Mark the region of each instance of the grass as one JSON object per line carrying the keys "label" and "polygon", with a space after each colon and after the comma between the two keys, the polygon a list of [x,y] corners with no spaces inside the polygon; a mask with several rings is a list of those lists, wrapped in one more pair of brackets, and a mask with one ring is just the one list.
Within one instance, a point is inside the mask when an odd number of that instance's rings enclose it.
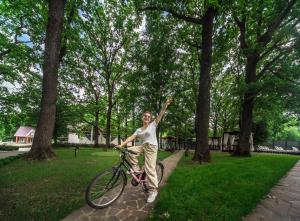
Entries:
{"label": "grass", "polygon": [[[46,220],[59,220],[63,218],[73,211],[79,208],[85,204],[84,197],[84,192],[87,185],[93,176],[102,171],[118,163],[119,157],[118,153],[115,151],[104,152],[98,149],[88,148],[81,148],[78,153],[76,159],[74,156],[74,149],[61,148],[54,151],[58,155],[57,159],[49,161],[28,163],[21,159],[18,159],[0,168],[0,220],[22,221],[31,220],[41,221]],[[170,155],[170,153],[164,152],[159,152],[158,159],[162,159]]]}
{"label": "grass", "polygon": [[5,165],[8,164],[13,161],[21,157],[21,155],[17,155],[15,156],[9,156],[5,158],[1,159],[0,160],[0,168]]}
{"label": "grass", "polygon": [[154,211],[150,215],[148,220],[153,221],[165,220],[180,221],[184,220],[191,221],[218,221],[216,220],[229,221],[242,220],[243,217],[250,213],[263,198],[268,194],[270,190],[293,166],[299,160],[299,156],[260,154],[256,154],[249,158],[240,158],[232,157],[225,153],[213,153],[212,163],[200,165],[193,163],[189,157],[183,157],[174,172],[169,178],[167,185],[162,189],[159,199],[155,205]]}

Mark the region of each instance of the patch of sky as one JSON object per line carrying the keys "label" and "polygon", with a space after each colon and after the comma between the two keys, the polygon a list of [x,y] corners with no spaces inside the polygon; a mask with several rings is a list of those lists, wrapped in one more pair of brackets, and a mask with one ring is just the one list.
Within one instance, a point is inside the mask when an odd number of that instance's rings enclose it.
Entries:
{"label": "patch of sky", "polygon": [[25,34],[21,34],[23,35],[17,36],[17,40],[25,44],[31,48],[33,48],[33,44],[31,40],[30,39],[29,35]]}

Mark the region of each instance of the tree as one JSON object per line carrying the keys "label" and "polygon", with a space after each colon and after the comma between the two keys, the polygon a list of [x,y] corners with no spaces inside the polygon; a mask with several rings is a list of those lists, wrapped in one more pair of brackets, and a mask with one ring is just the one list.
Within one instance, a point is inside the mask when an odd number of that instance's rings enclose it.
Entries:
{"label": "tree", "polygon": [[[283,1],[269,2],[259,1],[251,3],[251,4],[246,1],[237,2],[237,6],[233,8],[232,14],[240,32],[239,41],[240,49],[241,49],[246,59],[245,64],[245,90],[243,95],[240,125],[239,144],[235,151],[234,155],[241,156],[250,156],[250,150],[249,139],[251,131],[253,118],[252,114],[253,110],[255,97],[258,95],[255,84],[268,73],[272,72],[271,70],[278,60],[282,59],[289,50],[284,46],[290,42],[291,43],[289,38],[283,34],[285,30],[292,29],[298,23],[297,18],[297,7],[294,7],[298,0],[292,0],[288,1]],[[291,13],[293,7],[296,9]]]}
{"label": "tree", "polygon": [[29,159],[40,159],[50,158],[56,156],[52,150],[51,143],[55,120],[56,107],[57,85],[58,72],[59,64],[61,57],[61,42],[63,25],[65,1],[63,0],[50,0],[49,3],[49,11],[45,42],[45,48],[43,70],[43,83],[42,92],[41,109],[36,131],[33,141],[32,147],[28,155]]}
{"label": "tree", "polygon": [[125,87],[129,83],[124,81],[125,75],[129,74],[128,54],[132,46],[131,44],[137,36],[135,29],[139,21],[133,15],[133,5],[129,2],[124,3],[120,1],[111,1],[101,2],[95,1],[84,2],[80,8],[80,15],[77,21],[79,36],[76,43],[80,45],[73,58],[77,62],[75,65],[79,71],[86,76],[89,75],[85,89],[89,90],[89,94],[92,94],[95,109],[94,117],[95,115],[94,125],[98,128],[99,114],[99,108],[100,100],[105,101],[107,105],[106,114],[106,146],[109,147],[111,135],[111,121],[113,108],[116,104],[118,99],[117,92],[121,87]]}
{"label": "tree", "polygon": [[[208,163],[211,159],[208,144],[209,117],[210,97],[210,88],[211,78],[210,74],[212,62],[212,49],[213,27],[213,23],[217,10],[217,2],[205,0],[199,4],[196,1],[191,3],[184,3],[171,7],[163,6],[166,4],[159,4],[160,2],[142,8],[142,10],[157,10],[162,11],[171,15],[178,19],[195,25],[201,29],[201,40],[196,44],[201,50],[201,55],[199,56],[200,68],[199,77],[198,94],[195,125],[196,133],[196,148],[193,160],[198,161],[202,160]],[[200,14],[200,10],[203,14],[200,17],[190,16],[190,14]],[[197,10],[193,12],[192,8]]]}
{"label": "tree", "polygon": [[42,36],[40,31],[44,24],[43,17],[45,10],[44,4],[39,2],[29,2],[24,0],[12,1],[3,0],[0,4],[0,80],[0,123],[3,133],[0,139],[9,140],[13,139],[13,135],[18,127],[23,124],[27,124],[35,125],[34,119],[37,108],[36,101],[41,97],[35,93],[39,89],[41,80],[36,67],[39,66],[40,58],[39,54],[40,52],[39,46],[41,43]]}

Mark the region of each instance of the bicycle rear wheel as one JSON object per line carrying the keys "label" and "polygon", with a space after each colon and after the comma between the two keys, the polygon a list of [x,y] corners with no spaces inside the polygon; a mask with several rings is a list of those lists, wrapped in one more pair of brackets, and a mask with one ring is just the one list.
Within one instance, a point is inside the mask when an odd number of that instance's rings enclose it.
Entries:
{"label": "bicycle rear wheel", "polygon": [[160,184],[162,180],[164,172],[164,167],[162,163],[161,162],[157,162],[156,166],[156,170],[158,182],[158,184]]}
{"label": "bicycle rear wheel", "polygon": [[[156,165],[156,172],[157,174],[158,186],[161,182],[163,177],[164,171],[164,167],[162,163],[161,162],[157,162]],[[146,181],[142,187],[143,191],[147,193],[148,191],[149,193],[149,187],[147,182]]]}
{"label": "bicycle rear wheel", "polygon": [[126,184],[126,177],[123,171],[121,170],[111,169],[101,173],[100,173],[94,177],[88,186],[85,193],[85,196],[87,204],[92,207],[98,209],[104,208],[108,206],[118,199],[118,198],[122,193]]}

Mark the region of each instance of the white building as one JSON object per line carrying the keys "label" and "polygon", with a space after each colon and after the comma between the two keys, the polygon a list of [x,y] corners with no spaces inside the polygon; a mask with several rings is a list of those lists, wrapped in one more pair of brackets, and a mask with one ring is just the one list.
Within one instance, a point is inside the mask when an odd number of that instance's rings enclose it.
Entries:
{"label": "white building", "polygon": [[[94,144],[94,130],[92,126],[90,133],[86,133],[86,134],[82,136],[78,134],[75,132],[69,132],[68,134],[68,138],[67,143],[78,144]],[[104,144],[106,143],[106,139],[103,135],[103,132],[100,128],[99,130],[98,143],[100,144]],[[70,126],[68,128],[72,130]]]}

